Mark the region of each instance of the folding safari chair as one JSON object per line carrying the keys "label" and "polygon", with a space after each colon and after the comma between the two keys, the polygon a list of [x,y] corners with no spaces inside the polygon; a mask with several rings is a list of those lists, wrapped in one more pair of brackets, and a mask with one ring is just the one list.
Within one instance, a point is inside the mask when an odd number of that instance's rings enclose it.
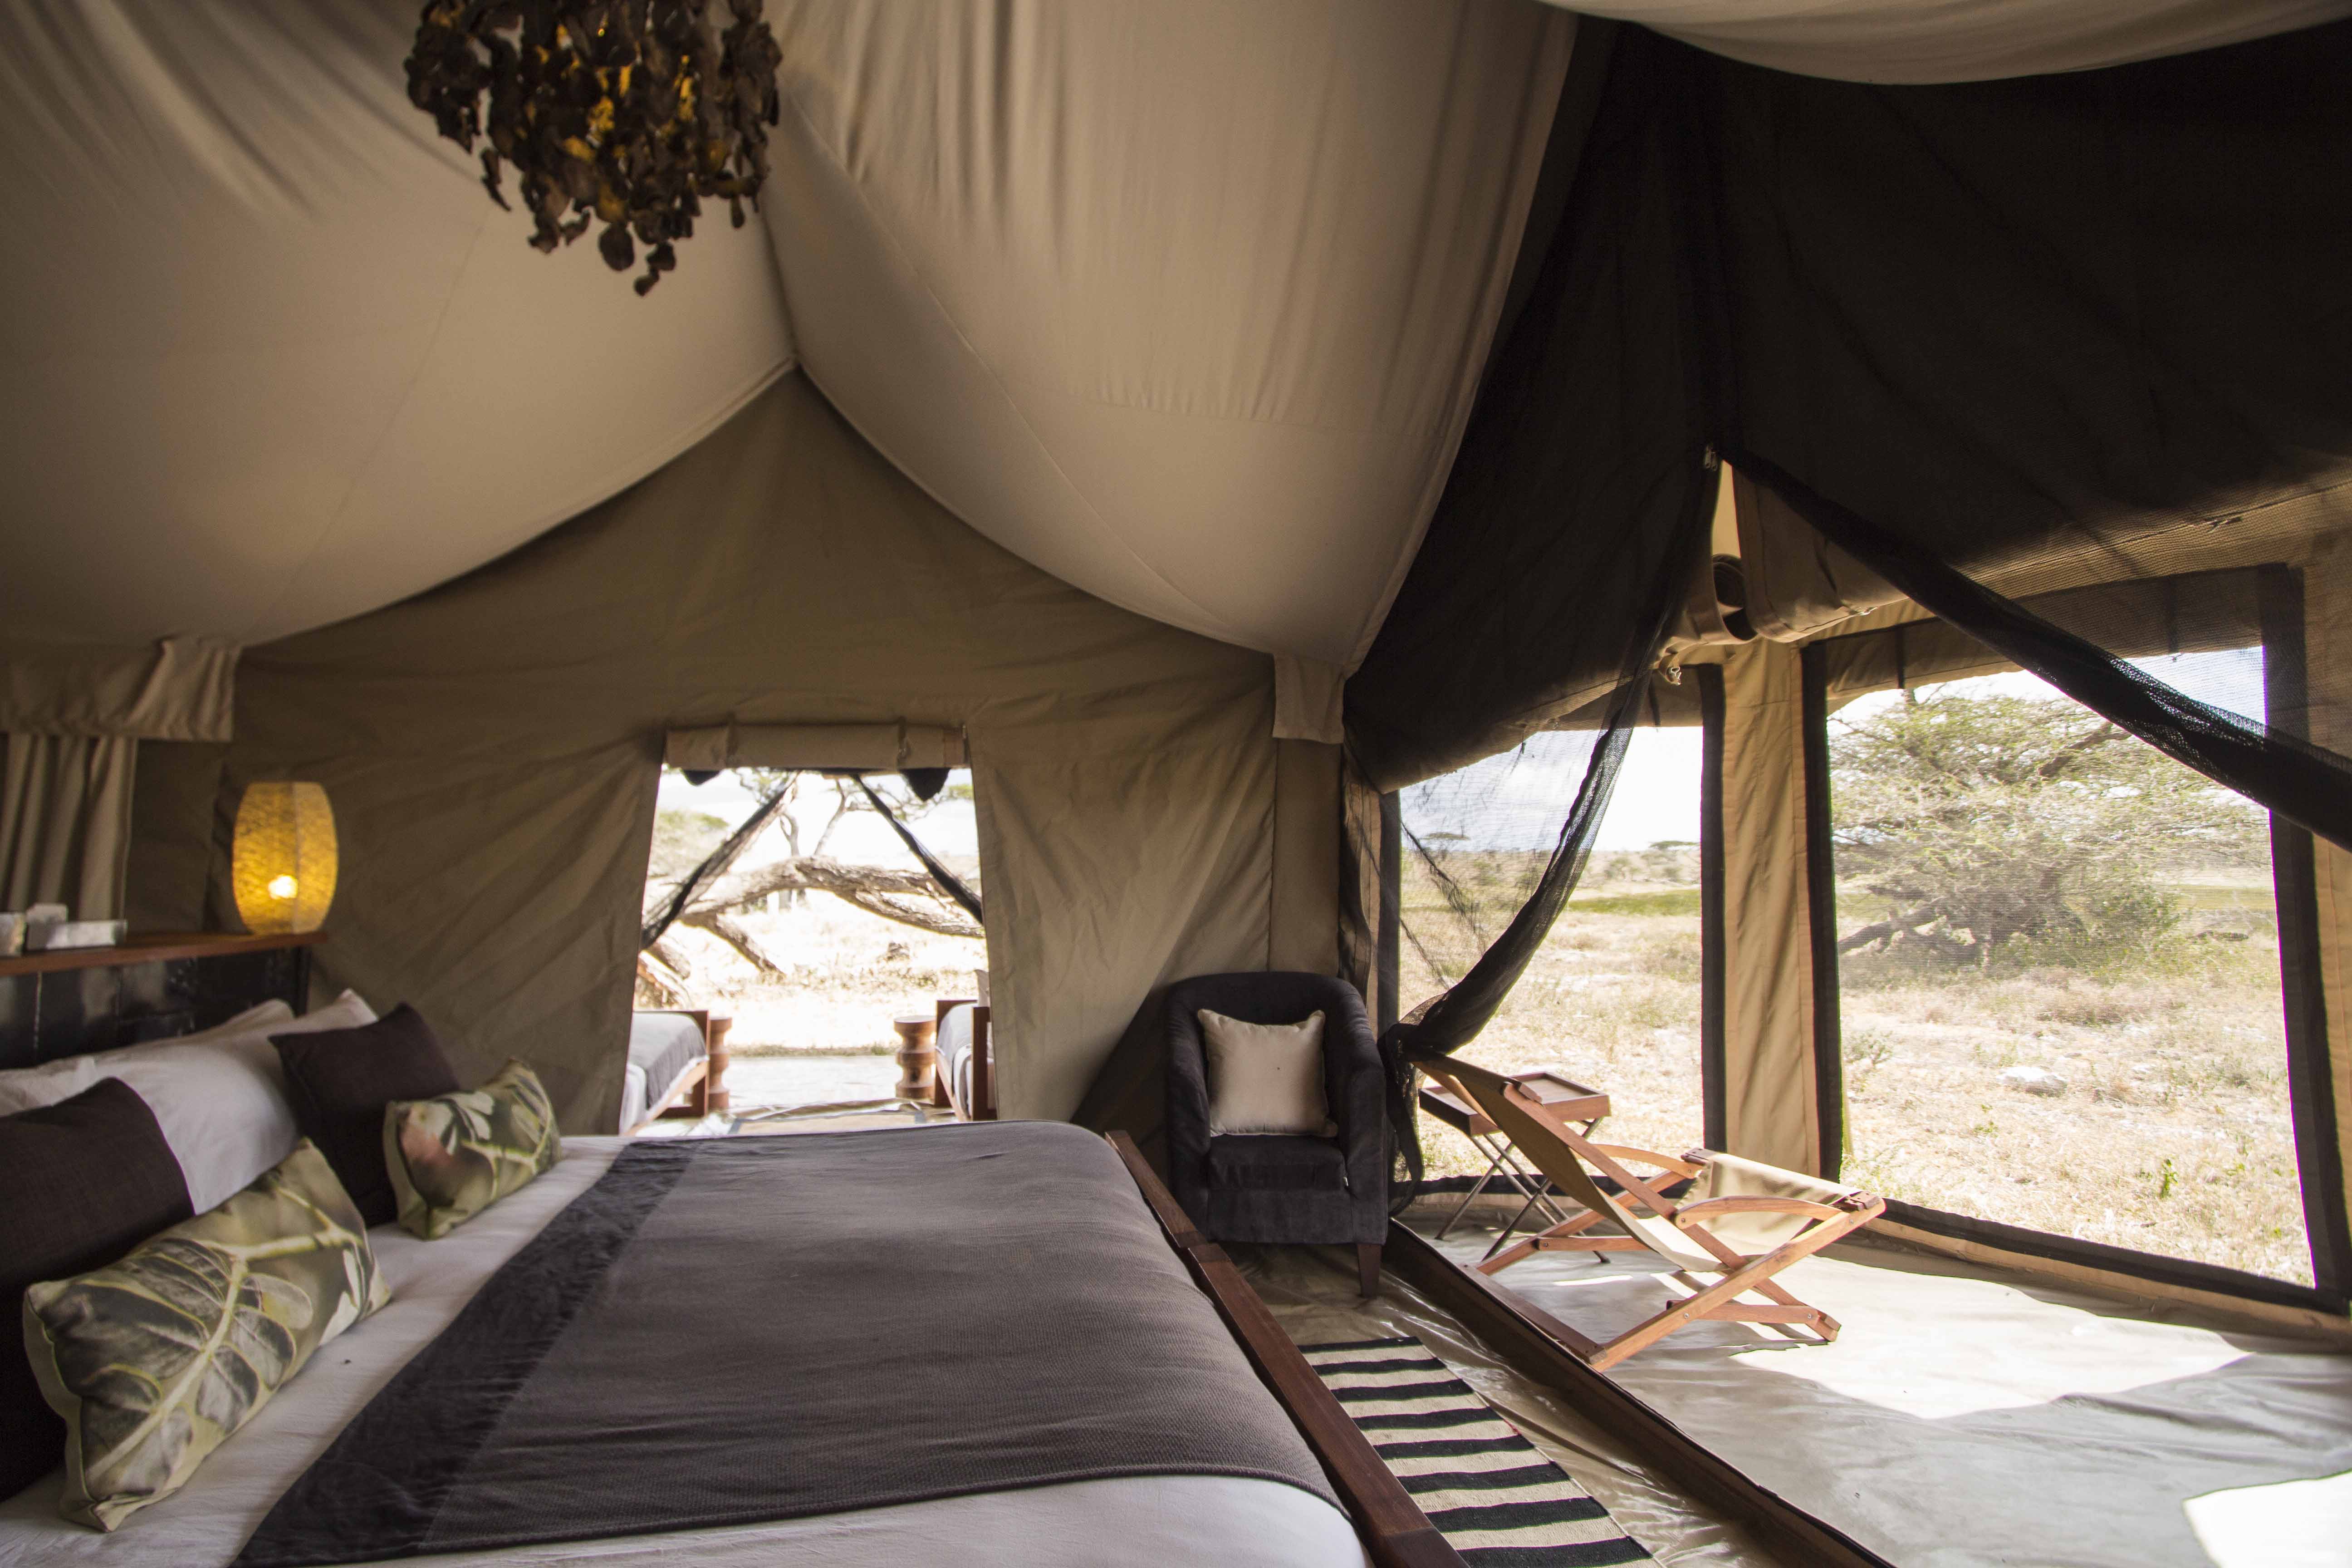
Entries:
{"label": "folding safari chair", "polygon": [[[1448,1058],[1440,1065],[1522,1153],[1581,1210],[1477,1266],[1490,1275],[1538,1252],[1648,1250],[1674,1266],[1673,1279],[1693,1292],[1603,1345],[1577,1335],[1570,1346],[1598,1369],[1614,1365],[1691,1321],[1705,1319],[1774,1325],[1787,1332],[1801,1325],[1827,1343],[1838,1335],[1837,1321],[1791,1296],[1772,1276],[1878,1217],[1885,1200],[1853,1187],[1701,1149],[1678,1158],[1636,1148],[1591,1142],[1563,1117],[1505,1076]],[[1693,1181],[1680,1200],[1668,1199],[1660,1189],[1682,1176]],[[1626,1163],[1672,1173],[1643,1178]],[[1751,1290],[1766,1299],[1764,1304],[1745,1304],[1738,1299]],[[1593,1172],[1618,1184],[1616,1194],[1602,1190]],[[1711,1285],[1696,1276],[1717,1276]]]}

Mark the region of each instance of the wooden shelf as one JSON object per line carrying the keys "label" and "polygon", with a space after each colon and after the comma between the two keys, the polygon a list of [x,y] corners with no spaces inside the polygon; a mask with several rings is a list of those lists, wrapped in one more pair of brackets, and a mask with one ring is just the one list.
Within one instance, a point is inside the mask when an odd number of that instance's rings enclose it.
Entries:
{"label": "wooden shelf", "polygon": [[0,958],[0,977],[25,975],[247,953],[316,945],[328,935],[322,931],[264,935],[221,932],[133,934],[116,946],[69,949]]}

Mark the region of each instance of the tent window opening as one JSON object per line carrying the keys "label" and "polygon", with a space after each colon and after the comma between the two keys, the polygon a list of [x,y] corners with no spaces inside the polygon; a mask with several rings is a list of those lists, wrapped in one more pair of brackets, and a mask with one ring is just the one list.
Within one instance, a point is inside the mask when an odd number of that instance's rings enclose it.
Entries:
{"label": "tent window opening", "polygon": [[[1612,1097],[1605,1134],[1613,1142],[1679,1150],[1699,1142],[1705,1123],[1701,1079],[1702,966],[1701,733],[1697,727],[1637,727],[1580,882],[1543,944],[1495,1016],[1458,1056],[1504,1073],[1552,1066]],[[1512,751],[1401,791],[1398,798],[1396,990],[1407,1011],[1458,980],[1517,911],[1543,867],[1592,756],[1593,732],[1547,731]],[[1429,1117],[1420,1122],[1425,1173],[1432,1178],[1475,1175],[1486,1164],[1468,1142]]]}
{"label": "tent window opening", "polygon": [[[2307,885],[2274,858],[2274,841],[2308,857],[2308,840],[2240,795],[2195,773],[1937,622],[1822,642],[1807,650],[1815,912],[1816,1052],[1823,1127],[1846,1179],[1898,1201],[1897,1217],[1975,1221],[2302,1286],[2315,1282],[2301,1163],[2291,1035],[2320,1026],[2294,984],[2314,954]],[[2191,640],[2155,624],[2132,660],[2170,686],[2259,721],[2279,670],[2251,627]]]}
{"label": "tent window opening", "polygon": [[976,807],[969,769],[857,772],[746,767],[689,772],[664,768],[645,894],[648,943],[639,956],[635,1005],[640,1011],[709,1007],[732,1014],[728,1082],[733,1115],[813,1106],[890,1109],[898,1073],[894,1018],[932,1015],[938,998],[973,997],[987,962],[980,924]]}

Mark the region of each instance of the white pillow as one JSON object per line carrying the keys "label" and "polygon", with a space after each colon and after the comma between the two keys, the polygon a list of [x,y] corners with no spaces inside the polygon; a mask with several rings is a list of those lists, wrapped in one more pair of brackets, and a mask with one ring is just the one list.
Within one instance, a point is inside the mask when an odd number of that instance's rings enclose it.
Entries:
{"label": "white pillow", "polygon": [[271,1035],[355,1027],[375,1021],[375,1015],[355,993],[346,991],[332,1003],[298,1019],[283,1001],[269,1001],[200,1033],[0,1072],[0,1115],[55,1104],[84,1090],[103,1078],[120,1078],[144,1099],[180,1165],[194,1213],[205,1214],[290,1155],[300,1136]]}
{"label": "white pillow", "polygon": [[1336,1135],[1338,1129],[1330,1117],[1325,1089],[1322,1046],[1325,1015],[1318,1010],[1298,1024],[1254,1025],[1202,1008],[1197,1015],[1205,1039],[1207,1079],[1211,1096],[1210,1128],[1212,1135]]}

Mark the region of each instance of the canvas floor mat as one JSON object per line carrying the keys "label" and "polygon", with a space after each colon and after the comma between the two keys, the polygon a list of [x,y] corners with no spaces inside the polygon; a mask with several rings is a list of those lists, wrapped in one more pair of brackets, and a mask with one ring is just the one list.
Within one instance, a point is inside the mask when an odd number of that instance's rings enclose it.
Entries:
{"label": "canvas floor mat", "polygon": [[1517,1568],[1570,1568],[1654,1562],[1647,1551],[1624,1532],[1604,1506],[1580,1489],[1416,1338],[1399,1336],[1303,1346],[1301,1352],[1441,1533],[1471,1565],[1510,1564]]}
{"label": "canvas floor mat", "polygon": [[[1694,1323],[1610,1370],[1609,1376],[1750,1477],[1898,1563],[1968,1568],[2052,1562],[2088,1568],[2269,1568],[2344,1561],[2352,1532],[2352,1359],[2337,1344],[2206,1321],[2192,1310],[2128,1302],[1952,1259],[1843,1242],[1780,1277],[1794,1295],[1840,1319],[1843,1330],[1832,1346],[1796,1344],[1754,1324]],[[1607,1340],[1681,1294],[1644,1255],[1559,1253],[1528,1258],[1498,1277],[1498,1283],[1591,1337]],[[1492,1233],[1465,1223],[1442,1247],[1465,1267],[1485,1250]]]}

